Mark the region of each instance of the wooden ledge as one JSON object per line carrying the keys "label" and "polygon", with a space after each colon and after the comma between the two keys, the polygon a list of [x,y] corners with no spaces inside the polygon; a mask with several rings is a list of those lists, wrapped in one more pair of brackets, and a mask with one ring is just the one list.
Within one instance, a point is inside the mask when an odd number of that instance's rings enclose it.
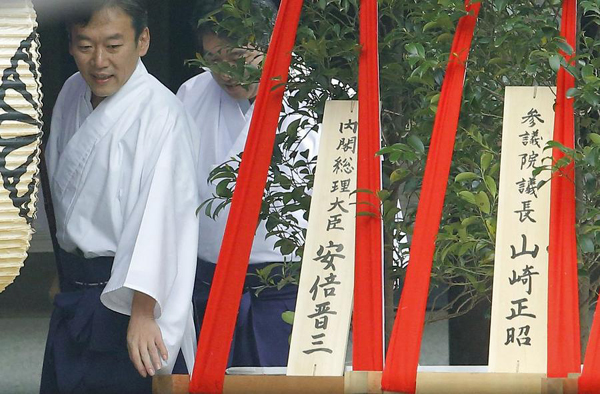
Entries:
{"label": "wooden ledge", "polygon": [[[344,377],[321,377],[299,376],[271,375],[226,375],[224,382],[223,393],[232,394],[279,394],[284,393],[313,394],[344,394]],[[162,376],[155,376],[153,380],[153,394],[188,394],[189,386],[189,375],[164,375]]]}
{"label": "wooden ledge", "polygon": [[[546,378],[545,374],[486,373],[436,372],[419,372],[417,376],[417,394],[462,394],[467,393],[490,394],[506,394],[510,393],[527,394],[577,394],[577,373],[562,379]],[[223,394],[243,393],[248,394],[297,394],[393,394],[389,392],[383,392],[380,387],[381,372],[354,371],[346,373],[344,377],[325,377],[266,375],[225,375]],[[189,375],[163,375],[153,377],[153,394],[189,394]]]}

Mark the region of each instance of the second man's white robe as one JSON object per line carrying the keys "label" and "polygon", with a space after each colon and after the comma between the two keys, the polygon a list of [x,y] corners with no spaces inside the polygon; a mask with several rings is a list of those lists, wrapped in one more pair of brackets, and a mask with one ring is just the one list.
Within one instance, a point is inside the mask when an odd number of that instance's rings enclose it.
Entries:
{"label": "second man's white robe", "polygon": [[[204,201],[216,194],[216,185],[208,182],[210,172],[223,163],[235,157],[244,150],[248,134],[254,107],[247,99],[238,100],[234,99],[218,85],[210,72],[205,72],[190,79],[181,86],[177,93],[199,128],[197,132],[200,138],[200,161],[198,165],[198,178],[200,198]],[[229,211],[229,205],[214,219],[206,216],[204,212],[200,212],[200,231],[198,257],[206,262],[217,263]],[[251,252],[249,264],[283,261],[283,257],[275,245],[279,238],[274,236],[267,238],[267,229],[263,220],[257,228]],[[279,130],[285,130],[293,122],[300,119],[307,121],[306,130],[314,123],[314,119],[294,113],[284,102],[283,109],[284,115],[280,121]],[[317,133],[309,132],[298,145],[298,151],[309,150],[310,158],[316,154],[318,141]],[[295,212],[294,215],[302,227],[306,227],[307,223],[302,216],[302,212]]]}

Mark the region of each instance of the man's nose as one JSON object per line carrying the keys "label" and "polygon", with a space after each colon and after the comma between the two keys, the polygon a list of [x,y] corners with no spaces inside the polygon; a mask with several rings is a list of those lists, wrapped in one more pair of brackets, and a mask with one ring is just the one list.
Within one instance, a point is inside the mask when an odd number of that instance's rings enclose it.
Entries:
{"label": "man's nose", "polygon": [[94,50],[93,57],[92,56],[93,65],[98,68],[104,68],[108,66],[108,58],[106,53],[102,48],[98,48]]}

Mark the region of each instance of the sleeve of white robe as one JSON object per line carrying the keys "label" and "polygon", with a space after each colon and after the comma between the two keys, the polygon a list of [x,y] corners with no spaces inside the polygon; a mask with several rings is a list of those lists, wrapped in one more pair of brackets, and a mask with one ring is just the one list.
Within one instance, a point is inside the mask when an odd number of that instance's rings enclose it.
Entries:
{"label": "sleeve of white robe", "polygon": [[195,211],[198,206],[195,166],[197,160],[196,146],[191,137],[191,120],[179,111],[154,116],[152,126],[166,131],[157,133],[148,133],[145,137],[159,135],[158,140],[140,141],[149,152],[136,201],[124,215],[124,227],[117,249],[111,277],[102,296],[103,303],[111,309],[124,314],[131,314],[131,305],[134,289],[156,299],[155,317],[169,352],[169,367],[173,366],[191,310],[191,300],[196,264],[198,228],[198,221]]}

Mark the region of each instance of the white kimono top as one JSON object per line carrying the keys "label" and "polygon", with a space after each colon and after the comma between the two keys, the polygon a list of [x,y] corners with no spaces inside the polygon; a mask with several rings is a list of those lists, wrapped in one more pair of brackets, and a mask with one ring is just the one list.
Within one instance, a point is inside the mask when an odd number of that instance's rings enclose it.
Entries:
{"label": "white kimono top", "polygon": [[[205,72],[185,82],[180,88],[177,93],[199,128],[197,132],[200,138],[200,154],[201,160],[198,165],[198,183],[201,202],[207,200],[216,193],[216,185],[208,182],[210,172],[217,167],[240,153],[244,150],[254,107],[247,99],[239,100],[234,99],[216,83],[210,72]],[[213,263],[217,262],[229,212],[229,205],[214,219],[207,216],[203,211],[199,213],[200,227],[198,253],[200,259]],[[253,264],[269,262],[279,262],[283,260],[281,253],[274,245],[278,238],[274,236],[266,238],[267,231],[263,220],[257,228],[251,252],[249,263]],[[299,152],[308,149],[312,156],[316,155],[318,142],[316,133],[309,133],[299,145]],[[279,129],[286,130],[290,123],[300,118],[300,114],[282,117]],[[306,227],[306,222],[302,217],[302,212],[295,212],[294,216],[298,219],[300,225]],[[284,113],[291,113],[291,109],[284,104]]]}
{"label": "white kimono top", "polygon": [[190,366],[195,348],[195,337],[191,313],[191,299],[196,265],[198,221],[195,211],[198,206],[196,164],[198,160],[198,143],[193,122],[175,96],[149,73],[140,61],[131,77],[119,91],[103,100],[94,110],[91,105],[91,90],[78,72],[64,83],[54,108],[46,156],[57,227],[58,242],[64,250],[81,252],[86,257],[115,256],[111,276],[100,299],[111,310],[130,315],[134,289],[156,299],[155,316],[169,353],[168,363],[161,373],[170,373],[181,346]]}

